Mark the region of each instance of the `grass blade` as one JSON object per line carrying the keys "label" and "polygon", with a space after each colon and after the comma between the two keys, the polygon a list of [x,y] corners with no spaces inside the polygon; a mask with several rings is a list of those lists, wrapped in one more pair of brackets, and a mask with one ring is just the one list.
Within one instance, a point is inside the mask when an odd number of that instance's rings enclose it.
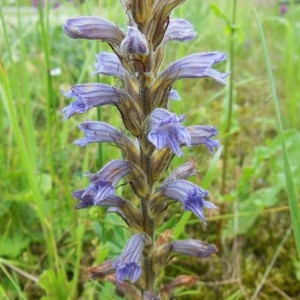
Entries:
{"label": "grass blade", "polygon": [[270,87],[272,96],[274,103],[277,119],[279,134],[281,142],[283,157],[285,176],[287,188],[287,192],[291,217],[293,230],[299,260],[300,258],[300,220],[298,208],[298,203],[296,195],[295,188],[291,171],[290,164],[285,142],[284,133],[279,105],[279,101],[276,90],[275,81],[273,75],[271,62],[268,54],[268,50],[266,40],[262,26],[258,15],[255,9],[255,15],[260,34],[267,69]]}

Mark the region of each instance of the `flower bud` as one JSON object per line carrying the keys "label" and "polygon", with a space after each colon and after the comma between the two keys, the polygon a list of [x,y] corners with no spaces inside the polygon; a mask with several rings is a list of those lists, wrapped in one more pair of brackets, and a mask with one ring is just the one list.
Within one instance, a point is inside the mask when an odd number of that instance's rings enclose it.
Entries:
{"label": "flower bud", "polygon": [[147,41],[144,35],[135,27],[133,27],[129,26],[128,31],[124,40],[121,42],[120,47],[121,52],[126,55],[133,55],[140,54],[144,55],[148,54],[149,50],[148,51]]}

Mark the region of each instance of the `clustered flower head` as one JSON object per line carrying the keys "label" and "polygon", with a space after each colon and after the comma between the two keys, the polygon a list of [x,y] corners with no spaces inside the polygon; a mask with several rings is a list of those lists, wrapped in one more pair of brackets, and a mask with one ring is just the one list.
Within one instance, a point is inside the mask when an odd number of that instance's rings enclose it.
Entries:
{"label": "clustered flower head", "polygon": [[[190,211],[205,223],[204,208],[212,209],[216,206],[207,200],[208,192],[187,179],[196,173],[194,162],[188,162],[178,167],[166,178],[165,174],[173,158],[183,156],[185,147],[205,145],[211,153],[218,143],[214,138],[218,133],[215,127],[207,125],[185,126],[185,114],[178,115],[169,110],[169,102],[181,100],[180,96],[173,86],[178,79],[210,77],[217,82],[224,84],[228,73],[222,73],[214,69],[214,65],[225,60],[227,55],[218,51],[192,54],[172,63],[163,70],[161,66],[168,43],[174,41],[186,42],[195,38],[196,34],[193,25],[186,20],[171,18],[172,11],[186,0],[120,0],[128,18],[127,28],[122,28],[116,24],[95,16],[86,16],[67,20],[63,27],[64,33],[74,39],[86,39],[106,42],[113,49],[111,53],[103,52],[96,55],[95,73],[119,78],[120,83],[118,87],[100,83],[90,83],[74,85],[69,91],[64,93],[67,98],[74,98],[73,102],[63,109],[64,119],[68,119],[76,114],[82,114],[93,108],[109,104],[116,107],[123,121],[124,127],[119,129],[104,122],[87,120],[79,126],[85,136],[74,143],[79,146],[85,146],[91,143],[112,143],[120,149],[123,159],[113,160],[105,165],[96,174],[88,174],[90,183],[86,188],[72,192],[78,201],[76,208],[87,208],[93,206],[108,207],[108,211],[118,214],[125,222],[132,233],[131,237],[120,256],[91,269],[91,277],[109,280],[129,299],[164,299],[172,293],[172,287],[178,286],[178,282],[184,282],[189,280],[176,280],[166,288],[159,290],[155,281],[157,273],[169,262],[171,257],[177,254],[198,257],[206,257],[217,251],[213,245],[192,239],[177,241],[167,240],[158,242],[155,230],[164,219],[165,213],[173,203],[180,202],[184,211]],[[125,199],[116,193],[120,179],[129,184],[132,191],[132,197]]]}

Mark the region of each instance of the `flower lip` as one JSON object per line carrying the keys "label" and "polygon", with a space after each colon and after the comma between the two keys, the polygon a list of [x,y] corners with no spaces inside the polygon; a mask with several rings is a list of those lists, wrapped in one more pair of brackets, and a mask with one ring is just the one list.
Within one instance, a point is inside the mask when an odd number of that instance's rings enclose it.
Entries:
{"label": "flower lip", "polygon": [[150,122],[150,130],[148,134],[148,138],[151,143],[158,149],[169,148],[179,157],[183,155],[181,149],[181,145],[185,145],[190,146],[190,134],[187,130],[181,123],[185,118],[184,114],[179,116],[161,108],[154,109],[149,118]]}
{"label": "flower lip", "polygon": [[108,85],[99,83],[91,83],[89,84],[82,84],[74,85],[69,92],[62,92],[68,98],[76,98],[76,100],[62,110],[63,113],[65,113],[64,120],[69,118],[77,113],[81,114],[87,111],[93,107],[96,107],[108,104],[117,105],[121,102],[126,100],[128,97],[125,92],[113,86]]}
{"label": "flower lip", "polygon": [[98,17],[90,16],[82,16],[84,17],[72,18],[67,20],[63,27],[63,31],[70,37],[75,39],[80,38],[95,40],[99,40],[119,45],[123,39],[125,34],[120,30],[118,26],[113,23]]}
{"label": "flower lip", "polygon": [[214,79],[218,82],[224,84],[226,83],[224,79],[230,74],[228,73],[220,73],[219,71],[212,69],[213,65],[222,62],[226,59],[226,54],[222,52],[214,51],[216,52],[211,52],[197,53],[189,55],[173,63],[164,70],[159,76],[159,80],[166,80],[172,83],[176,80],[186,78],[197,78],[210,77]]}
{"label": "flower lip", "polygon": [[132,282],[136,282],[140,277],[142,273],[142,270],[140,266],[140,262],[143,252],[145,241],[145,233],[140,233],[133,236],[128,242],[125,248],[120,256],[114,260],[113,265],[116,269],[117,277],[117,281],[120,283],[127,278]]}
{"label": "flower lip", "polygon": [[203,199],[208,196],[208,192],[200,187],[188,181],[178,179],[180,180],[174,180],[166,182],[160,189],[162,195],[173,200],[181,202],[185,211],[191,211],[206,224],[206,223],[203,211],[203,207],[210,208],[208,209],[216,208],[216,206],[210,202]]}
{"label": "flower lip", "polygon": [[164,40],[165,42],[173,40],[182,41],[189,41],[193,39],[197,36],[197,32],[195,31],[193,26],[191,23],[184,19],[171,19],[165,34]]}

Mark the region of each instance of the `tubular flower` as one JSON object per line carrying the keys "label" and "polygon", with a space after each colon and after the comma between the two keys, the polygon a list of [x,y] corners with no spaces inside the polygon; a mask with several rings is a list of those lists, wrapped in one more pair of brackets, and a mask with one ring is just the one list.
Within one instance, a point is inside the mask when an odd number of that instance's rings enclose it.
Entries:
{"label": "tubular flower", "polygon": [[210,202],[203,199],[208,196],[208,192],[200,187],[188,181],[184,180],[174,180],[169,182],[168,182],[161,187],[161,194],[166,197],[177,201],[181,202],[185,211],[189,210],[192,212],[206,224],[206,223],[203,211],[203,207],[210,208],[216,208],[216,206]]}
{"label": "tubular flower", "polygon": [[113,264],[116,269],[117,276],[117,280],[119,283],[123,281],[128,278],[130,282],[136,282],[140,277],[142,273],[142,270],[140,266],[140,261],[142,257],[145,241],[145,235],[142,233],[133,236],[128,242],[125,248],[120,256],[116,258]]}
{"label": "tubular flower", "polygon": [[216,52],[209,52],[192,54],[181,59],[175,62],[165,69],[159,76],[158,80],[166,81],[172,83],[176,80],[186,78],[195,78],[210,77],[214,79],[218,82],[223,84],[225,83],[224,79],[230,74],[226,73],[222,73],[212,68],[216,64],[226,60],[226,56],[225,53],[214,51]]}
{"label": "tubular flower", "polygon": [[218,132],[216,128],[212,126],[204,125],[200,126],[200,125],[196,126],[190,126],[186,128],[189,132],[191,136],[191,145],[195,146],[193,145],[205,144],[211,153],[213,152],[213,147],[218,148],[219,144],[218,140],[211,140],[210,138],[218,134]]}
{"label": "tubular flower", "polygon": [[115,187],[118,181],[129,174],[131,169],[129,164],[127,161],[119,160],[113,160],[103,167],[101,170],[94,174],[90,174],[90,185],[84,190],[75,191],[74,196],[81,201],[77,206],[77,208],[85,208],[94,205],[98,205],[100,201],[105,200],[109,196],[115,194]]}
{"label": "tubular flower", "polygon": [[153,110],[152,114],[150,116],[150,130],[148,136],[149,141],[157,148],[161,150],[166,147],[170,148],[178,157],[183,156],[180,146],[183,145],[191,146],[191,139],[190,134],[186,128],[181,124],[185,117],[184,115],[177,116],[177,115],[164,109],[158,108]]}
{"label": "tubular flower", "polygon": [[96,57],[96,61],[95,66],[96,69],[95,73],[99,73],[104,75],[113,76],[120,77],[118,78],[124,79],[125,75],[125,70],[116,54],[104,52],[100,52]]}
{"label": "tubular flower", "polygon": [[121,43],[124,38],[124,35],[117,25],[106,20],[98,17],[88,16],[83,17],[74,18],[67,20],[63,27],[64,32],[70,37],[76,39],[80,38],[94,40],[99,40],[118,45]]}
{"label": "tubular flower", "polygon": [[65,113],[64,120],[69,118],[76,113],[81,113],[81,114],[94,107],[110,104],[117,105],[122,102],[127,101],[128,97],[125,92],[115,87],[105,84],[95,83],[90,84],[82,84],[73,86],[69,92],[64,93],[67,98],[76,98],[76,100],[62,110],[63,113]]}
{"label": "tubular flower", "polygon": [[184,19],[171,19],[165,34],[164,40],[165,42],[173,40],[181,41],[186,42],[184,41],[189,41],[193,39],[197,36],[197,32],[195,31],[193,26],[191,23]]}

